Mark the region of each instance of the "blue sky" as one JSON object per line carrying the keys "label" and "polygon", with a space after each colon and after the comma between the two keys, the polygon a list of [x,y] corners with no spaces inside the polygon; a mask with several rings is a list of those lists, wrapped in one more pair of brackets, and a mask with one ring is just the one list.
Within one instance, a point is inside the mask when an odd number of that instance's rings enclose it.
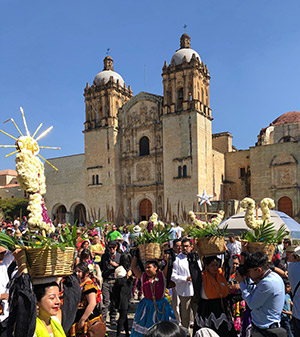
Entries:
{"label": "blue sky", "polygon": [[[192,48],[196,50],[210,71],[211,76],[210,93],[213,122],[213,132],[230,131],[233,136],[233,144],[240,149],[245,149],[255,144],[259,130],[287,111],[300,110],[299,82],[300,78],[299,56],[300,52],[300,1],[257,0],[247,1],[236,0],[158,1],[122,1],[34,0],[0,0],[0,129],[17,136],[17,132],[12,123],[1,124],[9,118],[14,118],[18,125],[23,126],[19,106],[24,108],[29,128],[33,132],[42,121],[44,130],[53,124],[54,128],[39,144],[49,146],[61,146],[61,151],[42,150],[41,154],[47,158],[82,153],[84,149],[83,126],[85,116],[83,90],[87,82],[92,83],[96,74],[103,69],[103,60],[108,47],[114,60],[115,71],[119,72],[136,96],[141,90],[162,95],[162,84],[161,71],[165,60],[169,63],[173,54],[179,47],[179,38],[184,31],[182,25],[187,24],[187,32],[191,37]],[[0,148],[0,170],[14,167],[14,156],[4,159],[10,149]],[[13,144],[14,140],[0,133],[0,144]]]}

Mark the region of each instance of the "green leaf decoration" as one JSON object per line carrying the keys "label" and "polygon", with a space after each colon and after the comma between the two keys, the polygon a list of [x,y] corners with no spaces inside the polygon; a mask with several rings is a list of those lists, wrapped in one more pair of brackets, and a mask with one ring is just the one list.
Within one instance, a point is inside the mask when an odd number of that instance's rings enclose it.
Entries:
{"label": "green leaf decoration", "polygon": [[252,231],[248,231],[243,234],[241,238],[248,241],[249,242],[257,242],[272,243],[276,244],[289,234],[288,233],[284,224],[283,223],[277,231],[273,223],[267,223],[265,220],[261,225],[256,228],[255,227],[254,234]]}

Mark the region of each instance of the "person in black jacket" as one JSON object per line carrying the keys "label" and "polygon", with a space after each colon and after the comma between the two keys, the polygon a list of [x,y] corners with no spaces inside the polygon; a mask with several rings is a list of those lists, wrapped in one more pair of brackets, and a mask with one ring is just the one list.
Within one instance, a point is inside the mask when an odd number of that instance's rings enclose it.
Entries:
{"label": "person in black jacket", "polygon": [[106,251],[103,255],[100,264],[100,268],[102,272],[103,283],[102,286],[103,306],[103,310],[102,314],[104,322],[106,322],[108,310],[110,307],[110,324],[116,324],[116,320],[117,312],[115,306],[115,299],[113,295],[113,289],[115,282],[115,269],[119,266],[121,254],[117,250],[119,244],[115,241],[110,241],[107,245]]}
{"label": "person in black jacket", "polygon": [[129,337],[128,315],[129,303],[131,296],[133,279],[132,277],[132,273],[130,269],[131,261],[132,259],[130,253],[123,253],[120,258],[120,262],[119,266],[115,271],[115,277],[116,279],[113,291],[115,298],[115,305],[118,310],[119,314],[119,319],[117,325],[117,333],[116,337],[121,337],[121,331],[125,328],[126,337]]}

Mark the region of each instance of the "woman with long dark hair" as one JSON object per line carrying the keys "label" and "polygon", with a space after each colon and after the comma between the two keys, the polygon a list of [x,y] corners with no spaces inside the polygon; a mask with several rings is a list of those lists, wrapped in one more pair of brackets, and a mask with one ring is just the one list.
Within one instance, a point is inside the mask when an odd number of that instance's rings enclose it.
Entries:
{"label": "woman with long dark hair", "polygon": [[[177,323],[177,320],[169,303],[165,296],[166,283],[164,274],[160,271],[158,263],[156,260],[147,261],[145,265],[145,272],[143,273],[137,266],[137,257],[135,256],[132,260],[131,268],[135,275],[141,280],[143,293],[145,297],[139,302],[135,315],[130,337],[141,337],[148,332],[149,328],[155,324],[164,321],[169,321]],[[167,268],[164,269],[166,274]]]}
{"label": "woman with long dark hair", "polygon": [[203,257],[204,268],[202,275],[201,298],[198,304],[198,310],[195,318],[194,333],[199,329],[205,327],[211,328],[213,330],[223,337],[233,337],[237,336],[236,332],[234,328],[233,320],[228,299],[229,291],[226,279],[223,271],[221,267],[221,260],[216,256]]}
{"label": "woman with long dark hair", "polygon": [[75,320],[70,330],[69,336],[74,337],[85,337],[87,332],[88,326],[95,321],[99,319],[100,313],[96,305],[97,301],[98,288],[90,277],[90,271],[87,262],[80,262],[76,267],[76,274],[77,274],[82,292],[81,299],[79,303],[77,311]]}

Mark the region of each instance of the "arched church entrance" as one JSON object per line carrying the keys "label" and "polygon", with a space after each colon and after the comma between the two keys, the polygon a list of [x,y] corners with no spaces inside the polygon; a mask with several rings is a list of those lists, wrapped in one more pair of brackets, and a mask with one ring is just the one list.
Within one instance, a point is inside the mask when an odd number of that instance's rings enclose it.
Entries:
{"label": "arched church entrance", "polygon": [[144,199],[140,202],[139,209],[139,215],[140,221],[146,220],[150,219],[149,218],[152,214],[152,204],[150,200],[148,199]]}
{"label": "arched church entrance", "polygon": [[279,199],[278,204],[278,210],[285,213],[291,217],[293,216],[293,209],[292,200],[288,197],[283,197]]}
{"label": "arched church entrance", "polygon": [[61,224],[66,222],[66,215],[67,211],[65,206],[64,205],[60,205],[57,209],[55,213],[55,220],[56,222]]}
{"label": "arched church entrance", "polygon": [[74,211],[74,224],[77,220],[77,225],[81,224],[85,224],[86,222],[86,209],[84,205],[82,204],[77,204]]}

